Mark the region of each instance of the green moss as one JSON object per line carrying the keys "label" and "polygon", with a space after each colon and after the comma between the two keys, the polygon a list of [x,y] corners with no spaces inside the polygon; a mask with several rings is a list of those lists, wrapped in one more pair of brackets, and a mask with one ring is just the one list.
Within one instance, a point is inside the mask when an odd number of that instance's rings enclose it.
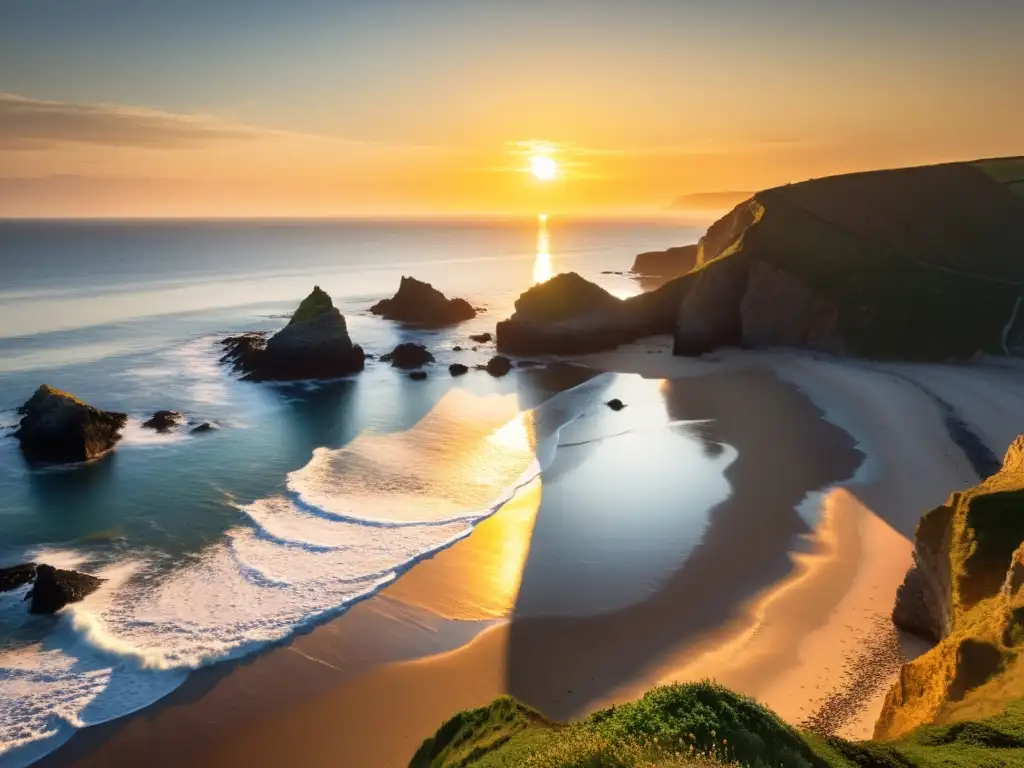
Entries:
{"label": "green moss", "polygon": [[1013,702],[999,715],[983,720],[924,727],[899,740],[854,742],[799,733],[758,703],[709,682],[656,688],[635,702],[607,709],[573,725],[559,725],[506,696],[488,706],[458,714],[422,745],[409,766],[413,768],[670,768],[677,766],[743,766],[750,768],[817,766],[824,768],[930,768],[1024,766],[1024,700]]}
{"label": "green moss", "polygon": [[318,286],[314,286],[312,292],[301,302],[299,306],[293,314],[289,323],[291,325],[304,323],[308,322],[320,313],[333,310],[333,303],[329,295]]}

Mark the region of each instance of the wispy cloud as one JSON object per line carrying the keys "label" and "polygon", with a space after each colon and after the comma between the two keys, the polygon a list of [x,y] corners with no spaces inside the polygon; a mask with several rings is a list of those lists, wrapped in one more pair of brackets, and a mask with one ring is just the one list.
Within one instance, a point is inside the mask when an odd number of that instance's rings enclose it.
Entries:
{"label": "wispy cloud", "polygon": [[162,149],[202,146],[214,141],[248,139],[256,136],[259,132],[248,127],[232,125],[212,117],[180,114],[105,104],[83,104],[33,99],[13,94],[0,93],[0,149],[21,149],[44,148],[55,143],[72,142],[113,146]]}

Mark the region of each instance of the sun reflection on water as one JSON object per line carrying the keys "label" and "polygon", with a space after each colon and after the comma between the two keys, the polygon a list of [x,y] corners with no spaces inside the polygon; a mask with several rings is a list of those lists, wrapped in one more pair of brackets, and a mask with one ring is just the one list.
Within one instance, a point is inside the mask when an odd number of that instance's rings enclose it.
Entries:
{"label": "sun reflection on water", "polygon": [[537,251],[533,269],[533,284],[544,283],[554,275],[550,252],[550,243],[547,224],[547,214],[541,213],[538,217]]}

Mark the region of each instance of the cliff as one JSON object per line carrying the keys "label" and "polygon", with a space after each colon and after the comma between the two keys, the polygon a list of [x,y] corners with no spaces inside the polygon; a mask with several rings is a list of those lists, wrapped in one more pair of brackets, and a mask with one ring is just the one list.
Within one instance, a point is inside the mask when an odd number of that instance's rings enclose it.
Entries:
{"label": "cliff", "polygon": [[852,174],[818,179],[759,192],[712,225],[698,245],[696,269],[683,278],[692,284],[679,309],[675,330],[677,354],[699,354],[721,346],[795,346],[854,356],[924,360],[966,359],[980,352],[1006,355],[1024,352],[1024,319],[1018,311],[1024,294],[1024,262],[1016,256],[1024,252],[1024,159],[1012,158]]}
{"label": "cliff", "polygon": [[876,737],[893,737],[924,723],[953,721],[1000,712],[1011,701],[1024,697],[1024,665],[1019,655],[1024,646],[1024,435],[1008,449],[1002,470],[974,488],[953,494],[946,504],[928,512],[919,523],[915,538],[915,564],[898,594],[892,618],[899,627],[939,642],[935,648],[903,667],[899,680],[888,695],[876,729]]}

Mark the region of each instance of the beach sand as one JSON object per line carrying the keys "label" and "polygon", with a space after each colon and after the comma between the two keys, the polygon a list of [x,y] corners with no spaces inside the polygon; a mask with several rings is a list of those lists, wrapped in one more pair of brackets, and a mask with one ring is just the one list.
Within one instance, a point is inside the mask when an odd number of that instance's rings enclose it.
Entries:
{"label": "beach sand", "polygon": [[[656,683],[709,677],[756,697],[791,722],[854,737],[869,737],[884,695],[901,663],[924,648],[893,630],[889,617],[895,593],[911,560],[913,529],[920,515],[954,490],[977,482],[976,468],[950,436],[936,392],[997,456],[1024,427],[1023,377],[1017,370],[856,364],[785,352],[731,352],[696,361],[670,357],[664,338],[585,359],[595,369],[637,374],[617,378],[607,391],[622,394],[637,434],[595,439],[560,448],[551,469],[465,539],[416,566],[385,590],[292,642],[254,657],[197,671],[179,691],[134,716],[82,731],[41,765],[282,765],[372,767],[406,765],[418,745],[453,713],[510,692],[555,718],[568,719],[638,695]],[[687,505],[689,476],[669,477],[695,437],[708,462],[721,461],[730,493],[711,507],[694,543],[667,560],[664,540],[687,542],[691,532],[664,527],[674,516],[704,519]],[[687,421],[688,443],[663,443],[660,432],[639,429],[645,413],[661,408],[669,421]]]}

